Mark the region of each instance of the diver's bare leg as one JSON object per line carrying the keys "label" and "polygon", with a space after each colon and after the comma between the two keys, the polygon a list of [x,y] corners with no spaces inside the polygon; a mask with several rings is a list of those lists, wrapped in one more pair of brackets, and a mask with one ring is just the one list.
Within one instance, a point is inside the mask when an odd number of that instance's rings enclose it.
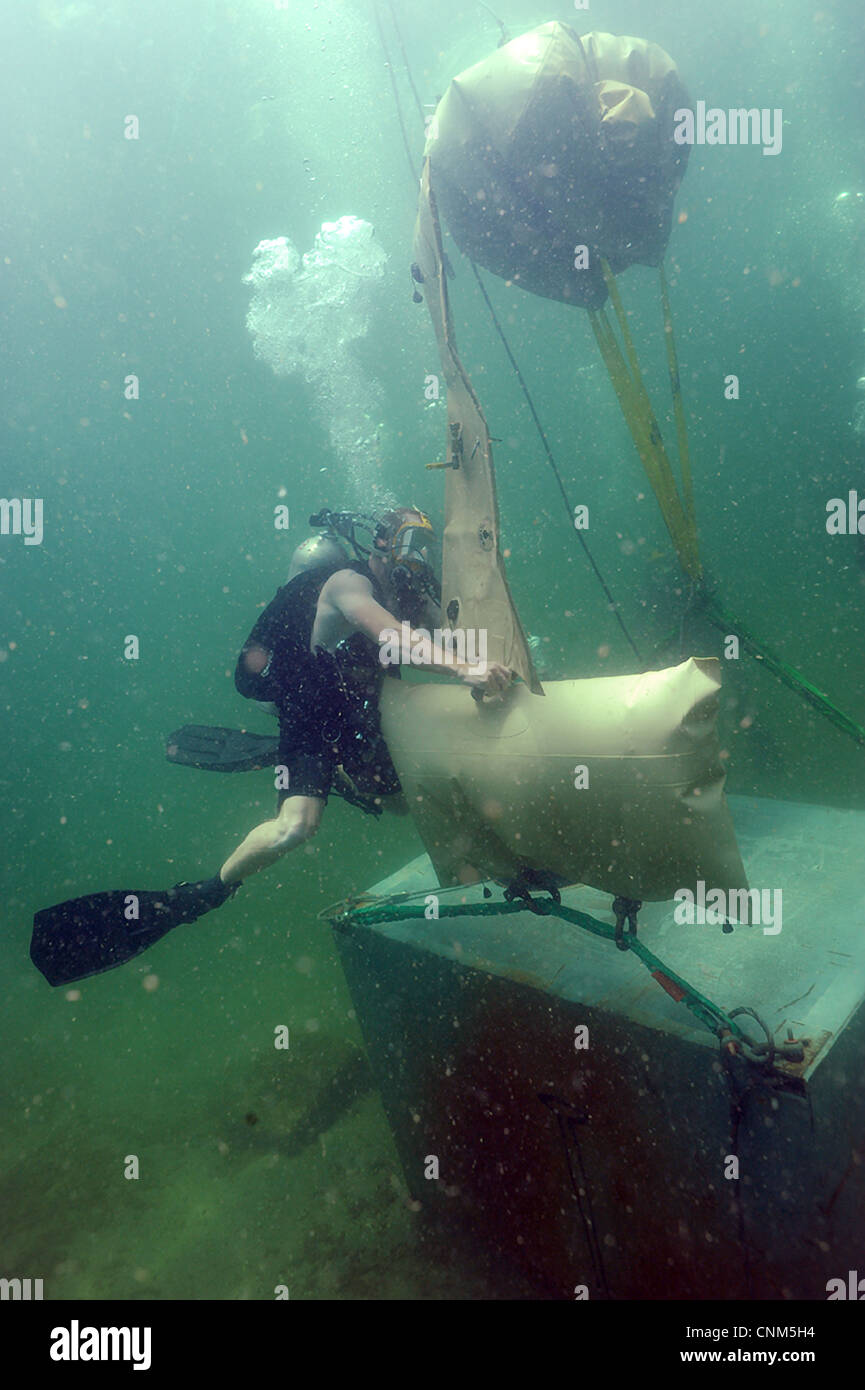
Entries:
{"label": "diver's bare leg", "polygon": [[275,819],[264,822],[251,831],[240,845],[228,858],[220,871],[220,879],[227,884],[236,883],[269,866],[285,854],[312,837],[319,828],[325,803],[321,798],[309,796],[292,796],[283,802]]}

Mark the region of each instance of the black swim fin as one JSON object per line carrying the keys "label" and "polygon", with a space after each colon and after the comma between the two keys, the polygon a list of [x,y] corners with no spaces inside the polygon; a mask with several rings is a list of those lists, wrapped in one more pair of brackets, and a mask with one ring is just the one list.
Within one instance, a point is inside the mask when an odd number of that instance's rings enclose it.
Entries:
{"label": "black swim fin", "polygon": [[182,727],[170,735],[166,742],[166,757],[171,762],[204,770],[231,772],[260,769],[274,766],[278,759],[279,740],[276,735],[263,735],[217,726],[204,726],[191,724]]}
{"label": "black swim fin", "polygon": [[192,922],[205,913],[221,905],[234,893],[239,885],[226,885],[217,877],[199,882],[179,884],[169,890],[136,892],[120,890],[101,892],[70,900],[35,913],[30,949],[30,959],[52,986],[68,984],[117,967],[141,954],[177,925]]}
{"label": "black swim fin", "polygon": [[[235,772],[257,770],[277,765],[279,758],[279,739],[275,736],[262,735],[220,726],[186,725],[172,733],[166,741],[166,758],[175,764],[222,772]],[[349,776],[339,770],[331,791],[349,803],[376,817],[382,814],[380,795],[376,792],[366,793],[358,789]]]}

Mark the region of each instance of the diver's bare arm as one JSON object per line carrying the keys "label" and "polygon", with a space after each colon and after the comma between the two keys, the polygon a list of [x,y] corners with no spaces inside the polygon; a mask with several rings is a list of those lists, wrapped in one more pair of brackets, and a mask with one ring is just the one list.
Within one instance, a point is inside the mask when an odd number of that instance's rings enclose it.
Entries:
{"label": "diver's bare arm", "polygon": [[[402,625],[398,619],[374,599],[371,582],[351,572],[339,572],[329,580],[328,600],[351,626],[363,633],[380,646],[387,642],[399,641],[402,634]],[[458,661],[453,654],[445,651],[438,657],[432,656],[423,664],[431,670],[455,676],[466,684],[479,687],[490,693],[497,693],[505,689],[512,678],[506,668],[496,663],[482,663],[474,665]],[[413,628],[410,634],[410,644],[430,635]]]}

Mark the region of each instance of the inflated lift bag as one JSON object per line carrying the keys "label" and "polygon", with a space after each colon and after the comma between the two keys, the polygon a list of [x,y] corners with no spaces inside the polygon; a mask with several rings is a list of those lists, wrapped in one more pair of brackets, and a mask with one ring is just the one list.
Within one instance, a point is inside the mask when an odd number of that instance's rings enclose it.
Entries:
{"label": "inflated lift bag", "polygon": [[[659,265],[670,234],[673,198],[684,174],[689,148],[673,141],[674,111],[690,103],[673,61],[661,47],[642,39],[596,32],[581,37],[569,26],[553,21],[520,36],[452,80],[438,107],[427,145],[433,194],[459,249],[491,271],[537,294],[578,305],[600,308],[607,296],[598,255],[607,256],[614,274],[634,263]],[[574,269],[574,251],[579,244],[590,248],[590,268]]]}
{"label": "inflated lift bag", "polygon": [[[723,791],[724,776],[715,729],[720,681],[718,660],[692,658],[677,667],[630,676],[545,683],[546,699],[536,698],[523,686],[513,686],[504,701],[477,704],[463,686],[386,681],[381,696],[382,728],[413,816],[442,887],[466,881],[468,864],[488,878],[511,880],[523,866],[550,871],[563,880],[642,900],[668,900],[679,888],[738,889],[748,887]],[[579,768],[588,770],[588,786],[578,790]]]}

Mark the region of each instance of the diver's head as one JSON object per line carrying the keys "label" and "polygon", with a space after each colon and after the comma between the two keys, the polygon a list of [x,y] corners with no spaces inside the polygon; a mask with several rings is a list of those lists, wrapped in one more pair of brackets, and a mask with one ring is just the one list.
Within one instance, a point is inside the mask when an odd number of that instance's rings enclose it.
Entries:
{"label": "diver's head", "polygon": [[379,517],[369,567],[388,591],[398,615],[414,622],[413,613],[418,613],[427,599],[438,601],[439,591],[436,558],[436,536],[431,520],[416,507],[400,507],[386,511]]}

